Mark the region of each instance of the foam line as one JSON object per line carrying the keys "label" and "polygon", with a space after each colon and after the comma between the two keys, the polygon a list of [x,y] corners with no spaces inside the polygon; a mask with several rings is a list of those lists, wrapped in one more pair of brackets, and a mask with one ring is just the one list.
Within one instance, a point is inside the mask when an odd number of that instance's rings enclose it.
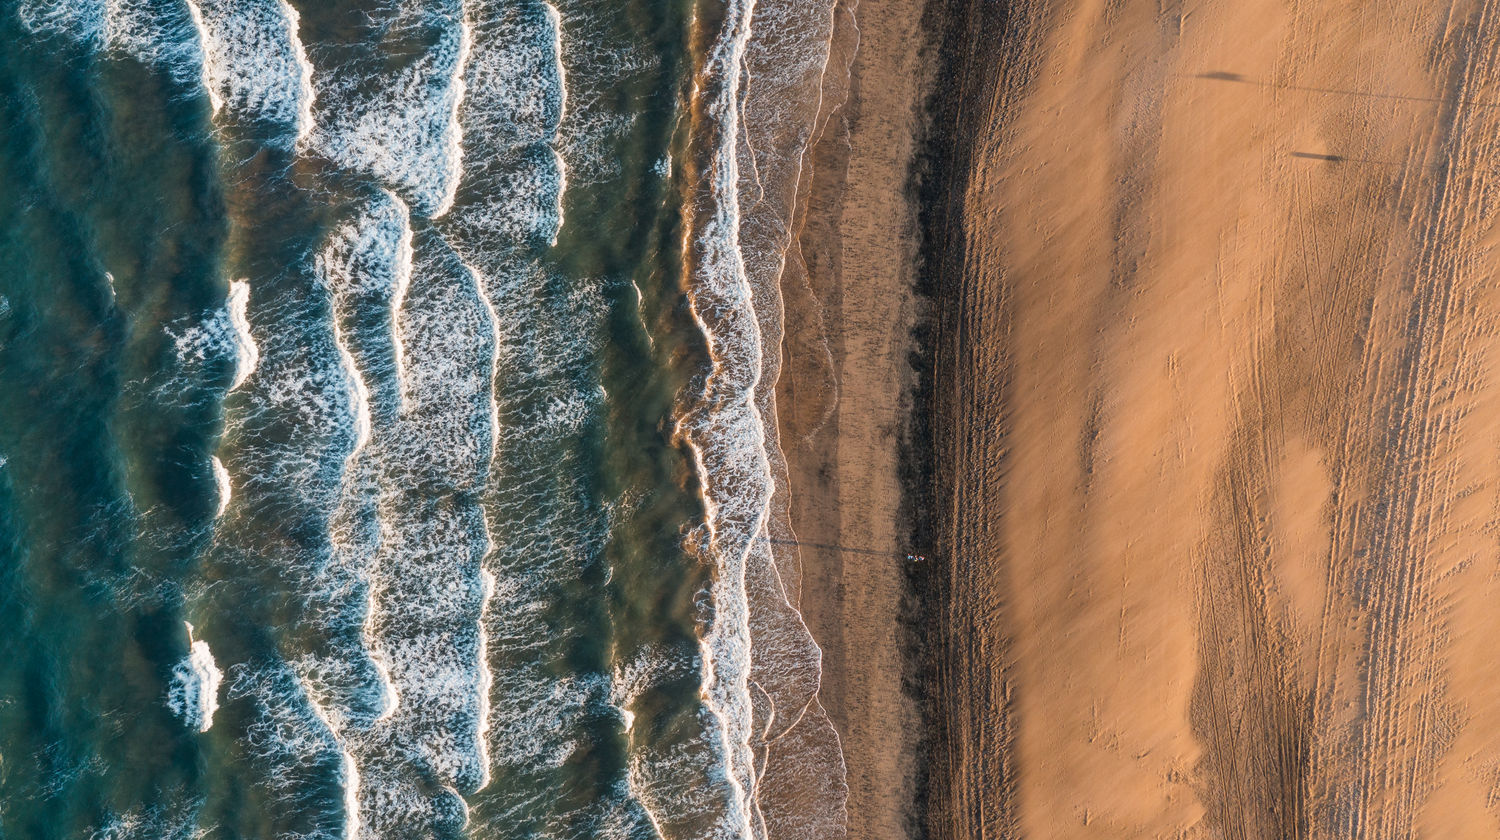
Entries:
{"label": "foam line", "polygon": [[327,735],[338,748],[339,760],[339,782],[342,793],[342,804],[344,813],[343,840],[359,840],[362,826],[359,795],[362,784],[361,775],[354,757],[345,741],[338,735],[338,730],[329,714],[318,701],[303,677],[298,677],[303,697],[316,718],[327,731]]}
{"label": "foam line", "polygon": [[473,33],[466,9],[461,7],[458,25],[459,37],[458,56],[454,62],[449,82],[451,106],[449,111],[446,136],[448,145],[447,165],[450,170],[439,202],[430,215],[435,218],[445,215],[453,206],[459,182],[462,176],[463,147],[463,128],[460,116],[466,89],[465,75],[472,52]]}
{"label": "foam line", "polygon": [[237,280],[230,283],[230,294],[227,306],[235,337],[236,359],[235,377],[231,386],[231,391],[243,385],[254,372],[259,362],[260,355],[258,347],[251,332],[248,316],[248,308],[250,288],[247,280]]}
{"label": "foam line", "polygon": [[[485,618],[494,595],[496,577],[487,570],[481,570],[480,574],[482,589],[478,635],[478,669],[480,674],[477,706],[479,718],[477,729],[477,749],[483,774],[475,790],[482,790],[488,786],[491,780],[489,741],[491,722],[490,694],[493,688],[494,680],[489,664],[489,651],[487,635],[484,631]],[[489,547],[493,547],[486,527],[486,541]]]}
{"label": "foam line", "polygon": [[[486,619],[495,594],[496,578],[490,571],[481,567],[480,574],[482,593],[476,630],[478,637],[478,666],[480,673],[478,704],[480,718],[477,739],[483,777],[477,789],[487,788],[491,778],[489,740],[491,721],[491,694],[494,682],[490,667]],[[475,295],[482,307],[490,341],[489,365],[485,376],[490,385],[486,390],[490,443],[485,465],[486,476],[493,472],[498,449],[496,442],[500,432],[500,415],[494,380],[500,369],[500,320],[486,289],[482,273],[459,258],[474,282]],[[482,518],[485,558],[493,553],[495,544],[488,515]]]}
{"label": "foam line", "polygon": [[300,15],[287,0],[277,0],[286,24],[287,39],[298,70],[298,88],[296,130],[296,139],[299,144],[306,142],[314,126],[313,106],[315,98],[315,91],[312,81],[314,70],[300,36]]}
{"label": "foam line", "polygon": [[232,486],[230,476],[222,461],[215,455],[211,460],[212,469],[215,479],[218,497],[218,504],[215,518],[222,517],[230,503],[232,492]]}
{"label": "foam line", "polygon": [[741,838],[758,838],[757,770],[751,745],[753,706],[748,687],[752,652],[747,575],[750,538],[765,526],[771,482],[763,429],[752,401],[762,369],[761,340],[740,243],[739,169],[736,148],[741,132],[741,83],[755,0],[731,0],[722,34],[712,47],[706,67],[717,88],[708,106],[718,133],[710,167],[715,200],[711,214],[697,235],[703,258],[695,274],[692,302],[693,316],[709,341],[713,367],[707,384],[710,406],[688,443],[704,492],[710,550],[718,570],[709,587],[714,605],[714,621],[702,639],[704,703],[716,722],[715,731],[732,801],[723,830]]}
{"label": "foam line", "polygon": [[370,391],[355,362],[343,333],[343,330],[335,317],[333,324],[334,341],[337,348],[343,372],[348,380],[356,431],[356,442],[347,459],[352,461],[368,445],[371,435]]}
{"label": "foam line", "polygon": [[[557,80],[559,101],[557,122],[559,126],[566,117],[568,101],[566,71],[563,59],[562,30],[562,20],[560,12],[552,3],[544,2],[543,7],[552,31],[552,53],[554,60],[554,70]],[[567,188],[567,163],[553,145],[553,155],[556,163],[558,184],[555,202],[556,223],[549,243],[555,246],[564,221],[563,199]],[[556,132],[554,131],[554,145],[556,140]]]}
{"label": "foam line", "polygon": [[201,82],[209,98],[213,114],[217,115],[223,109],[224,101],[213,79],[210,69],[209,50],[209,34],[206,26],[201,8],[195,0],[185,0],[195,30],[198,36],[199,45],[203,55],[201,75]]}
{"label": "foam line", "polygon": [[294,145],[304,142],[312,129],[314,92],[312,84],[313,69],[300,38],[300,19],[297,11],[284,0],[188,0],[188,9],[200,45],[201,67],[199,75],[216,119],[229,115],[241,120],[268,121],[289,127],[292,133],[282,141]]}
{"label": "foam line", "polygon": [[393,289],[390,300],[390,323],[397,380],[400,384],[399,393],[404,404],[405,398],[405,347],[401,331],[395,328],[411,284],[414,256],[413,233],[411,225],[409,208],[393,193],[385,191],[399,212],[401,230],[397,247]]}

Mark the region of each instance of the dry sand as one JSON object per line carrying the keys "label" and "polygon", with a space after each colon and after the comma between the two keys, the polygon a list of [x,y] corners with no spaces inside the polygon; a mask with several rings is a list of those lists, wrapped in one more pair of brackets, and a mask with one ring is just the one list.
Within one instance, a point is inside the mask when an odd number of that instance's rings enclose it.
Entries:
{"label": "dry sand", "polygon": [[938,838],[1500,837],[1500,669],[1493,651],[1500,622],[1500,428],[1496,144],[1500,142],[1500,12],[1492,3],[1139,2],[1009,3],[957,0],[943,4],[946,59],[936,147],[948,164],[930,230],[941,312],[934,399],[940,418],[934,449],[945,637],[930,827]]}

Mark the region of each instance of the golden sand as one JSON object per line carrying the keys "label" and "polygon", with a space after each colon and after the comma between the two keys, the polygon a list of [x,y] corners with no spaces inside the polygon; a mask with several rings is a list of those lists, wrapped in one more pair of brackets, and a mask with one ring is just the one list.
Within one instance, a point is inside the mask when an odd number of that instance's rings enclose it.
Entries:
{"label": "golden sand", "polygon": [[[903,698],[903,595],[900,455],[912,382],[905,361],[920,306],[912,292],[918,227],[908,187],[924,79],[914,3],[865,0],[856,11],[861,40],[844,136],[817,159],[843,174],[814,184],[802,243],[810,271],[788,282],[788,307],[818,314],[790,326],[782,421],[800,539],[892,551],[891,558],[808,550],[804,611],[827,656],[825,698],[846,742],[852,837],[905,837],[917,805],[939,838],[1500,837],[1500,669],[1492,652],[1500,621],[1500,408],[1495,146],[1500,143],[1500,14],[1487,3],[1110,2],[942,4],[932,145],[939,196],[926,232],[936,296],[931,448],[940,586],[931,705]],[[930,787],[917,790],[922,726],[928,727]]]}

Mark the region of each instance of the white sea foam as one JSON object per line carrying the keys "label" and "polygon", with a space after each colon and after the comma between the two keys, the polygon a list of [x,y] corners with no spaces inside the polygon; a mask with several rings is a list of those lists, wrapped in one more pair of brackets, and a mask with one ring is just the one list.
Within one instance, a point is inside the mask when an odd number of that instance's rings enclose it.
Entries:
{"label": "white sea foam", "polygon": [[361,780],[357,765],[353,757],[346,749],[340,753],[340,766],[341,782],[344,793],[343,806],[346,814],[343,835],[344,840],[357,840],[361,833],[360,807],[358,794],[361,786]]}
{"label": "white sea foam", "polygon": [[334,228],[317,260],[320,281],[341,298],[363,300],[386,299],[393,325],[411,278],[412,234],[408,210],[403,202],[388,190],[379,190],[348,219]]}
{"label": "white sea foam", "polygon": [[223,308],[209,312],[195,320],[178,321],[166,325],[163,330],[171,340],[179,364],[191,370],[200,370],[210,362],[222,362],[226,357],[233,358],[234,374],[231,389],[240,388],[254,371],[259,361],[259,349],[251,333],[248,317],[249,284],[243,280],[230,283],[230,294]]}
{"label": "white sea foam", "polygon": [[203,802],[176,795],[173,800],[157,803],[150,806],[133,808],[123,813],[110,813],[96,829],[87,835],[88,840],[200,840],[210,833],[211,828],[197,825]]}
{"label": "white sea foam", "polygon": [[22,0],[17,12],[22,25],[36,36],[65,38],[90,49],[129,56],[142,63],[164,71],[180,85],[197,85],[204,76],[203,46],[194,7],[171,0]]}
{"label": "white sea foam", "polygon": [[567,162],[571,180],[584,185],[637,174],[624,172],[629,160],[617,152],[637,128],[641,112],[615,98],[621,82],[628,79],[648,79],[660,72],[661,59],[648,41],[621,40],[610,25],[609,16],[574,12],[578,4],[558,0],[558,5],[569,12],[559,17],[559,32],[566,36],[552,46],[579,78],[563,88],[567,112],[551,142]]}
{"label": "white sea foam", "polygon": [[[395,90],[412,95],[442,89],[436,100],[449,110],[433,144],[431,99],[347,98],[360,85],[321,75],[316,148],[341,167],[375,177],[389,186],[358,201],[312,259],[314,285],[283,279],[256,294],[258,368],[245,408],[231,420],[245,468],[240,495],[288,509],[312,524],[327,523],[328,545],[278,559],[301,597],[313,645],[289,664],[248,667],[239,674],[238,696],[254,698],[257,710],[247,738],[267,765],[276,795],[290,798],[338,766],[349,836],[444,836],[468,819],[462,796],[489,783],[492,674],[480,625],[496,585],[480,567],[490,543],[478,498],[491,466],[498,413],[493,394],[497,318],[479,289],[480,279],[433,231],[415,239],[407,199],[424,215],[441,210],[435,184],[451,193],[457,178],[458,125],[469,36],[464,18],[418,12],[428,24],[460,24],[437,32],[438,46],[397,74]],[[453,165],[440,178],[424,167],[438,157]],[[205,7],[203,17],[211,42],[215,15]]]}
{"label": "white sea foam", "polygon": [[110,7],[112,3],[107,0],[27,0],[18,7],[18,16],[23,25],[34,34],[67,37],[79,42],[95,46],[103,46],[107,41]]}
{"label": "white sea foam", "polygon": [[361,832],[360,797],[361,779],[357,764],[347,745],[340,739],[329,713],[317,699],[304,679],[301,685],[303,695],[311,711],[337,745],[339,760],[338,777],[343,796],[344,823],[342,835],[343,840],[357,840]]}
{"label": "white sea foam", "polygon": [[[390,362],[394,367],[395,401],[390,408],[399,408],[404,382],[404,345],[399,331],[394,329],[411,281],[413,253],[413,236],[408,208],[404,202],[389,190],[382,190],[351,219],[337,226],[317,260],[318,275],[335,297],[341,312],[363,311],[371,307],[383,307],[386,313],[387,327],[381,338],[390,348]],[[372,360],[365,365],[383,369],[383,365]]]}
{"label": "white sea foam", "polygon": [[[496,582],[494,574],[481,566],[479,574],[482,592],[475,630],[478,643],[477,660],[480,676],[477,694],[478,716],[476,746],[483,773],[475,791],[488,787],[491,777],[491,759],[489,741],[491,722],[491,695],[494,685],[489,656],[489,640],[485,630],[486,618],[494,597]],[[499,408],[495,392],[494,378],[499,373],[500,351],[499,317],[487,293],[486,285],[480,272],[460,258],[460,262],[466,274],[474,279],[474,297],[481,306],[489,350],[487,384],[485,391],[489,441],[483,469],[485,478],[493,474],[498,448],[496,444],[500,426]],[[489,518],[482,515],[483,547],[482,558],[493,554],[495,544]]]}
{"label": "white sea foam", "polygon": [[371,435],[371,424],[370,391],[350,352],[341,327],[335,319],[333,326],[334,340],[345,375],[349,380],[350,396],[353,403],[356,442],[348,457],[352,459],[358,455],[369,442]]}
{"label": "white sea foam", "polygon": [[248,308],[250,288],[247,280],[237,280],[230,283],[230,294],[227,306],[230,322],[234,330],[236,354],[236,374],[230,389],[239,388],[253,373],[259,361],[259,349],[251,332],[248,316]]}
{"label": "white sea foam", "polygon": [[[780,371],[783,330],[781,284],[789,259],[802,259],[792,240],[797,194],[807,178],[805,155],[846,90],[851,52],[841,52],[842,66],[830,66],[837,14],[833,0],[758,0],[744,62],[744,74],[755,81],[745,91],[739,149],[741,191],[753,190],[754,199],[739,218],[740,246],[761,340],[761,377],[754,397],[765,437],[763,446],[771,477],[765,535],[792,540],[785,491],[775,489],[787,474],[777,435],[775,387]],[[821,680],[821,653],[787,593],[800,581],[797,550],[756,537],[750,548],[747,575],[754,653],[752,669],[757,751],[763,788],[801,790],[799,806],[783,801],[760,803],[761,828],[769,838],[806,833],[839,839],[846,833],[847,776],[838,736],[817,697]]]}
{"label": "white sea foam", "polygon": [[[476,791],[486,788],[490,781],[490,766],[489,737],[491,722],[491,705],[490,694],[494,685],[494,677],[489,665],[488,639],[484,631],[484,619],[492,599],[495,587],[495,578],[489,571],[481,571],[482,592],[477,633],[478,643],[477,659],[480,675],[477,694],[478,714],[479,718],[476,736],[476,747],[483,772],[482,777],[476,787]],[[487,549],[492,548],[492,544],[487,535],[486,544]]]}
{"label": "white sea foam", "polygon": [[[843,766],[836,737],[816,701],[822,656],[787,596],[777,558],[766,539],[772,522],[777,476],[784,468],[775,436],[774,385],[778,375],[781,334],[780,276],[803,154],[819,107],[797,112],[819,93],[831,34],[831,4],[746,0],[731,4],[722,32],[707,60],[707,109],[717,133],[710,171],[712,208],[701,216],[694,234],[698,261],[691,290],[692,310],[709,343],[713,363],[702,407],[687,418],[688,438],[705,494],[707,550],[717,569],[710,587],[714,619],[703,640],[705,702],[716,719],[720,753],[735,801],[719,833],[747,838],[776,837],[783,828],[830,838],[844,834]],[[794,815],[761,799],[768,775],[773,774],[824,794],[827,800]],[[772,753],[767,745],[797,727],[807,749]]]}
{"label": "white sea foam", "polygon": [[479,507],[457,495],[445,509],[423,504],[410,491],[423,487],[423,496],[473,493],[488,473],[494,434],[490,378],[494,359],[494,327],[477,287],[478,279],[437,237],[427,237],[420,246],[410,294],[396,327],[407,349],[403,391],[406,395],[397,425],[379,445],[384,489],[380,510],[386,536],[375,570],[380,608],[375,647],[387,656],[404,704],[390,725],[420,742],[424,765],[458,790],[474,790],[486,783],[489,769],[482,738],[487,716],[487,679],[478,624],[491,589],[479,566],[489,539]]}
{"label": "white sea foam", "polygon": [[314,92],[312,85],[313,69],[299,37],[299,13],[284,0],[196,0],[189,5],[203,47],[202,80],[216,114],[227,108],[236,118],[271,121],[291,128],[290,142],[303,141],[311,129]]}
{"label": "white sea foam", "polygon": [[287,25],[288,38],[298,67],[297,139],[300,143],[307,139],[314,125],[313,115],[314,89],[312,83],[313,67],[309,60],[300,38],[300,17],[296,10],[285,0],[279,0],[279,5]]}
{"label": "white sea foam", "polygon": [[[346,457],[339,506],[331,528],[335,566],[361,595],[350,600],[346,608],[357,611],[357,649],[345,654],[367,666],[374,678],[374,698],[355,693],[360,708],[343,711],[334,719],[334,729],[353,742],[357,766],[372,728],[390,722],[404,704],[390,658],[378,647],[380,609],[376,562],[386,529],[377,514],[383,443],[400,408],[401,349],[395,326],[411,271],[411,231],[405,204],[383,189],[361,204],[350,218],[335,226],[315,262],[317,278],[333,299],[335,340],[341,365],[355,390],[355,444]],[[360,685],[341,676],[332,682],[342,685]],[[331,580],[326,585],[337,593],[343,585]]]}
{"label": "white sea foam", "polygon": [[546,3],[539,4],[535,14],[529,4],[475,0],[468,11],[475,41],[466,72],[468,95],[460,115],[467,126],[484,128],[484,132],[468,131],[490,158],[504,150],[553,140],[567,110],[567,91],[562,54],[562,21],[556,8]]}
{"label": "white sea foam", "polygon": [[391,201],[399,209],[400,231],[397,241],[395,268],[389,307],[394,361],[397,380],[400,385],[399,394],[404,394],[404,345],[400,331],[394,328],[410,287],[414,255],[413,236],[407,207],[391,193]]}
{"label": "white sea foam", "polygon": [[665,741],[652,734],[637,738],[630,709],[640,697],[667,681],[677,682],[702,670],[701,660],[678,648],[647,647],[615,665],[610,682],[609,701],[620,712],[630,750],[625,782],[626,788],[656,836],[714,838],[726,836],[725,807],[721,752],[711,730],[699,733],[699,737]]}
{"label": "white sea foam", "polygon": [[200,5],[192,0],[185,0],[198,40],[203,56],[201,71],[201,81],[210,101],[212,113],[217,114],[222,110],[224,102],[211,73],[210,66],[213,59],[208,55],[211,48],[209,35]]}
{"label": "white sea foam", "polygon": [[[236,491],[251,509],[301,517],[331,518],[338,509],[341,474],[359,443],[362,429],[361,390],[340,351],[340,336],[328,319],[328,300],[311,281],[281,279],[256,282],[255,331],[255,374],[242,386],[248,394],[228,419],[228,434],[236,444]],[[297,556],[282,558],[307,575],[321,574],[329,559],[312,545],[302,545]]]}
{"label": "white sea foam", "polygon": [[419,216],[440,217],[451,207],[462,168],[462,133],[457,116],[464,100],[466,69],[473,37],[461,2],[450,0],[435,7],[405,7],[389,23],[390,32],[434,31],[436,44],[399,68],[374,75],[342,67],[330,67],[320,89],[313,143],[321,153],[345,168],[374,176],[404,198]]}
{"label": "white sea foam", "polygon": [[473,39],[472,27],[461,4],[458,25],[459,38],[458,55],[452,64],[448,88],[452,92],[448,99],[450,106],[445,137],[448,145],[446,158],[452,171],[448,178],[439,207],[430,215],[435,217],[446,213],[452,205],[460,180],[463,155],[463,125],[460,118],[466,86],[465,72],[472,53]]}
{"label": "white sea foam", "polygon": [[711,402],[725,407],[704,417],[690,442],[701,483],[706,489],[705,507],[711,548],[717,568],[711,587],[714,608],[712,625],[703,638],[703,680],[706,704],[712,716],[732,800],[719,833],[746,839],[758,837],[756,816],[757,768],[751,746],[753,710],[749,690],[751,659],[750,612],[745,576],[751,539],[764,525],[771,478],[762,446],[764,435],[752,399],[760,374],[760,339],[739,244],[738,162],[733,150],[740,131],[740,90],[744,52],[750,36],[754,0],[731,0],[722,33],[708,57],[707,71],[718,87],[708,106],[720,133],[711,171],[716,202],[697,236],[703,259],[694,277],[693,311],[715,357],[708,385]]}
{"label": "white sea foam", "polygon": [[[569,440],[602,416],[606,395],[588,376],[607,305],[596,282],[571,278],[564,285],[514,256],[521,246],[556,241],[569,167],[581,178],[609,164],[588,159],[587,126],[621,126],[566,107],[561,15],[550,5],[527,17],[516,4],[476,2],[423,12],[410,3],[380,22],[399,38],[411,27],[432,27],[434,46],[381,79],[319,59],[317,123],[310,145],[338,167],[375,178],[385,187],[334,228],[316,258],[317,274],[332,299],[333,324],[318,307],[258,299],[256,325],[267,356],[254,380],[247,461],[266,489],[293,488],[288,500],[329,512],[330,557],[308,557],[297,577],[330,629],[325,649],[297,660],[292,682],[268,667],[248,683],[259,709],[251,740],[261,744],[283,777],[307,784],[336,765],[345,798],[346,836],[427,836],[467,818],[462,796],[487,785],[492,763],[527,772],[556,769],[574,754],[587,723],[614,705],[626,736],[635,739],[635,677],[583,675],[558,679],[541,658],[558,640],[547,632],[546,610],[603,544],[568,495],[580,487],[551,483],[570,465],[527,461],[527,448]],[[716,589],[716,622],[704,648],[705,689],[719,721],[717,750],[738,793],[723,835],[753,837],[756,771],[750,745],[756,718],[747,685],[750,634],[745,589],[749,555],[732,558],[758,528],[768,481],[737,503],[726,472],[715,472],[710,504],[726,590]],[[719,785],[703,773],[715,745],[696,742],[666,755],[632,754],[628,792],[585,821],[603,836],[638,836],[651,831],[635,800],[686,814],[711,812]],[[753,422],[716,418],[701,448],[705,468],[740,465],[747,448],[718,444],[721,432],[758,445]],[[749,408],[757,380],[727,351],[713,385],[732,411]],[[731,284],[699,298],[722,306],[705,324],[744,328],[752,294]],[[219,68],[206,74],[227,110],[271,107],[235,104],[236,76]],[[568,287],[559,300],[526,288],[544,282]],[[204,8],[204,53],[211,53],[215,16]],[[453,206],[435,232],[410,216],[439,216]],[[493,376],[504,369],[504,405],[493,392]],[[740,333],[719,329],[714,350]],[[496,466],[497,439],[512,457]]]}
{"label": "white sea foam", "polygon": [[[615,691],[615,681],[600,673],[559,674],[551,663],[579,629],[558,625],[550,613],[602,551],[609,527],[586,502],[587,454],[572,444],[580,430],[603,415],[602,390],[585,374],[600,354],[609,304],[599,283],[573,280],[567,294],[556,294],[557,284],[540,265],[522,262],[506,273],[486,277],[500,332],[500,369],[504,372],[501,398],[500,458],[490,484],[498,544],[487,562],[496,579],[491,605],[485,614],[485,636],[495,659],[492,715],[488,733],[492,761],[513,777],[549,779],[590,745],[592,723],[634,702]],[[504,833],[517,813],[540,823],[539,836],[569,836],[579,824],[591,826],[589,836],[616,838],[654,836],[651,817],[623,778],[608,794],[575,811],[542,797],[528,798],[507,790],[496,797],[505,807],[475,834]],[[548,422],[558,405],[569,406],[563,422]],[[680,680],[692,663],[682,661],[672,677]],[[712,756],[705,751],[696,766],[703,768]],[[567,329],[539,328],[539,324],[565,324]],[[655,662],[639,672],[658,672]],[[700,774],[703,790],[712,784]]]}
{"label": "white sea foam", "polygon": [[[316,261],[319,283],[331,292],[337,324],[333,330],[342,369],[370,383],[363,391],[371,424],[365,431],[356,408],[353,423],[362,431],[345,464],[339,515],[335,517],[334,552],[366,594],[359,601],[360,639],[388,698],[373,717],[329,713],[330,727],[346,743],[362,778],[359,804],[364,832],[375,837],[440,834],[468,819],[461,794],[481,789],[489,782],[490,673],[480,623],[495,584],[479,568],[490,541],[476,496],[489,470],[497,416],[490,382],[495,364],[495,318],[479,291],[477,275],[432,232],[414,241],[404,204],[389,192],[380,192],[334,229]],[[415,784],[414,778],[433,779],[443,790],[435,795]],[[366,516],[378,526],[378,539],[364,538]]]}
{"label": "white sea foam", "polygon": [[563,221],[563,199],[567,184],[567,164],[556,148],[561,122],[567,112],[567,90],[562,55],[562,19],[553,6],[478,1],[471,5],[468,15],[475,40],[466,71],[467,89],[460,116],[465,128],[464,202],[444,224],[467,259],[486,272],[496,270],[497,244],[555,243]]}
{"label": "white sea foam", "polygon": [[[544,2],[543,6],[552,32],[552,52],[558,92],[558,121],[560,125],[566,116],[567,102],[567,91],[566,72],[563,59],[562,26],[561,16],[556,6]],[[557,174],[557,186],[555,203],[556,225],[549,241],[552,245],[556,244],[558,235],[564,223],[563,199],[567,189],[567,166],[563,157],[554,147],[553,152]]]}
{"label": "white sea foam", "polygon": [[564,206],[563,202],[567,187],[568,170],[563,157],[554,148],[553,153],[557,180],[553,210],[556,220],[548,243],[555,246],[564,223]]}
{"label": "white sea foam", "polygon": [[362,787],[357,767],[333,730],[331,716],[312,695],[306,682],[283,664],[239,665],[231,670],[228,697],[252,703],[252,717],[244,730],[243,742],[250,752],[267,767],[263,783],[270,792],[285,801],[294,801],[304,790],[327,783],[331,770],[341,792],[343,809],[309,837],[348,840],[360,837],[360,816],[355,793]]}
{"label": "white sea foam", "polygon": [[380,702],[374,722],[379,723],[387,720],[395,714],[400,705],[400,697],[391,674],[390,666],[386,656],[375,649],[374,634],[374,620],[375,616],[374,593],[372,588],[370,598],[366,604],[366,621],[363,627],[363,639],[377,671],[381,692]]}
{"label": "white sea foam", "polygon": [[173,668],[173,678],[168,690],[167,703],[170,709],[188,726],[199,732],[206,732],[211,728],[214,715],[218,708],[218,694],[223,675],[216,665],[208,644],[201,640],[192,640],[192,626],[185,623],[190,644],[189,654]]}
{"label": "white sea foam", "polygon": [[231,499],[232,491],[232,485],[230,475],[221,460],[217,456],[211,458],[211,463],[218,495],[218,503],[216,516],[221,517],[227,509]]}

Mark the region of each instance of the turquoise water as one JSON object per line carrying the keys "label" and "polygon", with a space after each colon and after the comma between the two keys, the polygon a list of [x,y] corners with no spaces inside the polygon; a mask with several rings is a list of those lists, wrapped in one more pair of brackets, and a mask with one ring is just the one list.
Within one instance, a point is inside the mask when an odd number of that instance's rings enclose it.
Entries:
{"label": "turquoise water", "polygon": [[[766,526],[767,490],[738,490],[735,458],[738,415],[718,408],[746,398],[714,326],[737,317],[699,284],[703,205],[737,225],[721,189],[706,187],[721,161],[698,133],[726,119],[696,98],[721,89],[712,51],[732,42],[738,6],[683,0],[300,0],[6,0],[0,4],[0,231],[0,645],[0,838],[687,837],[766,836],[765,820],[747,817],[765,761],[764,704],[752,706],[744,553]],[[816,679],[815,648],[800,636],[765,660]],[[812,769],[822,786],[842,784],[842,763]]]}

